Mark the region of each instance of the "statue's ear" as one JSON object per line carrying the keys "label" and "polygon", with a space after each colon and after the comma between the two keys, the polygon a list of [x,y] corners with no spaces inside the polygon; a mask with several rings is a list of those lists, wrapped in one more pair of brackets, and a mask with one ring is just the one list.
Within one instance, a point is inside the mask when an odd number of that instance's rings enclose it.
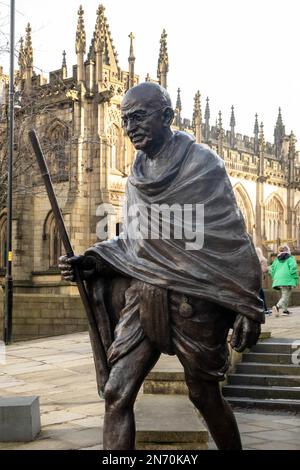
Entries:
{"label": "statue's ear", "polygon": [[170,127],[173,121],[174,117],[174,112],[172,108],[170,107],[166,107],[163,112],[163,123],[165,127]]}

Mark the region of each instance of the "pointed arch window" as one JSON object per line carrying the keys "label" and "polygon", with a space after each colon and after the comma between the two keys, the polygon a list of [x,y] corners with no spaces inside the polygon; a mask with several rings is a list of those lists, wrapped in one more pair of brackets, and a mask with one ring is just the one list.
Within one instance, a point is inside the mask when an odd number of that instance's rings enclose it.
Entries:
{"label": "pointed arch window", "polygon": [[64,181],[68,179],[69,161],[69,153],[67,150],[67,146],[69,139],[69,129],[65,122],[55,119],[48,128],[45,136],[46,152],[48,162],[52,178],[56,181]]}
{"label": "pointed arch window", "polygon": [[110,158],[109,163],[112,170],[116,169],[117,170],[122,170],[122,165],[120,156],[121,146],[121,131],[120,129],[117,125],[113,124],[109,127],[108,134],[110,150]]}
{"label": "pointed arch window", "polygon": [[62,245],[61,240],[59,236],[58,229],[56,224],[54,218],[53,218],[49,233],[49,267],[57,267],[58,265],[58,258],[61,256],[62,252]]}
{"label": "pointed arch window", "polygon": [[254,219],[254,213],[251,201],[248,195],[248,194],[244,188],[239,182],[233,189],[234,190],[234,194],[236,198],[237,204],[244,218],[246,229],[248,233],[252,236],[253,236]]}
{"label": "pointed arch window", "polygon": [[283,222],[285,219],[284,215],[285,213],[284,207],[278,196],[275,194],[270,198],[266,204],[265,209],[266,226],[269,227],[269,236],[270,244],[270,248],[277,251],[279,241],[284,237],[284,227]]}
{"label": "pointed arch window", "polygon": [[117,168],[117,148],[115,143],[112,143],[111,148],[111,168]]}
{"label": "pointed arch window", "polygon": [[47,217],[45,221],[44,228],[44,233],[43,238],[47,243],[47,248],[46,252],[47,254],[48,268],[56,268],[58,265],[58,259],[63,253],[62,247],[62,243],[60,238],[58,228],[54,216],[52,212],[50,212]]}
{"label": "pointed arch window", "polygon": [[7,217],[5,213],[0,219],[0,269],[5,269],[7,264]]}

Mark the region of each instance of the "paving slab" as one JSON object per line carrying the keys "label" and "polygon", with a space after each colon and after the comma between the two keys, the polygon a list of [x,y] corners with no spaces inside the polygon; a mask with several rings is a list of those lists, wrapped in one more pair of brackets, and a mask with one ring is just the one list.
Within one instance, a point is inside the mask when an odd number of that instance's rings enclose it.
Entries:
{"label": "paving slab", "polygon": [[103,415],[95,416],[91,416],[78,419],[75,419],[73,422],[74,425],[86,428],[93,428],[91,427],[97,428],[103,425],[103,421],[104,413]]}
{"label": "paving slab", "polygon": [[260,444],[256,443],[257,444],[252,444],[250,449],[248,450],[276,450],[274,451],[283,450],[299,450],[300,448],[300,443],[296,444],[298,443],[281,442],[279,446],[277,442],[269,441],[267,441]]}
{"label": "paving slab", "polygon": [[67,423],[71,421],[79,419],[84,417],[84,415],[82,414],[69,412],[64,410],[60,410],[58,411],[51,411],[42,415],[41,422],[43,427],[50,425],[62,423]]}
{"label": "paving slab", "polygon": [[7,443],[4,447],[2,445],[0,449],[5,450],[21,450],[19,451],[26,450],[55,450],[53,451],[62,450],[70,450],[70,443],[66,441],[56,439],[51,437],[47,439],[38,440],[28,443],[22,443],[17,446],[16,443]]}
{"label": "paving slab", "polygon": [[86,415],[87,417],[92,416],[100,416],[104,415],[104,408],[105,408],[103,400],[99,400],[99,401],[88,404],[79,405],[77,404],[69,404],[67,409],[72,412],[77,413],[82,413]]}
{"label": "paving slab", "polygon": [[[262,327],[262,331],[270,330],[272,334],[272,338],[285,338],[300,339],[300,306],[288,308],[292,314],[287,316],[283,316],[275,317],[271,315],[267,316],[265,323]],[[269,306],[270,309],[272,306]]]}

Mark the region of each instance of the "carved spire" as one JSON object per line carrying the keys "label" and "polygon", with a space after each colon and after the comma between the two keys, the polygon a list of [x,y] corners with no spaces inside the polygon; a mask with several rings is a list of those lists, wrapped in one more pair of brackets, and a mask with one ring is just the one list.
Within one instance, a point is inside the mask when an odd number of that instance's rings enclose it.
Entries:
{"label": "carved spire", "polygon": [[28,23],[26,29],[26,34],[25,43],[24,54],[26,65],[27,68],[33,67],[33,56],[32,37],[32,32],[31,28],[30,23]]}
{"label": "carved spire", "polygon": [[97,10],[97,16],[94,34],[94,49],[96,53],[99,52],[102,54],[104,50],[105,34],[105,23],[106,19],[104,14],[105,10],[105,8],[103,5],[99,5],[98,9]]}
{"label": "carved spire", "polygon": [[67,69],[66,56],[66,52],[67,51],[63,50],[63,54],[61,55],[63,55],[62,66],[62,75],[63,79],[67,78]]}
{"label": "carved spire", "polygon": [[284,127],[282,119],[281,111],[281,107],[279,107],[278,117],[277,118],[276,127],[281,128],[283,128]]}
{"label": "carved spire", "polygon": [[274,135],[275,153],[277,158],[280,158],[281,154],[283,140],[285,136],[285,127],[283,124],[281,112],[281,108],[279,106],[279,110],[276,125],[274,131]]}
{"label": "carved spire", "polygon": [[262,121],[260,125],[259,140],[259,155],[260,159],[259,164],[259,175],[260,177],[264,177],[264,162],[265,146],[264,127],[263,123]]}
{"label": "carved spire", "polygon": [[130,38],[130,49],[129,56],[128,60],[131,61],[135,61],[134,49],[133,45],[133,41],[135,38],[134,34],[131,32],[128,37]]}
{"label": "carved spire", "polygon": [[234,128],[236,124],[236,122],[234,112],[234,106],[232,106],[231,109],[230,127],[232,128],[232,127]]}
{"label": "carved spire", "polygon": [[202,128],[201,130],[202,123],[201,102],[201,98],[200,91],[198,90],[194,98],[193,122],[193,126],[195,134],[196,141],[197,143],[201,143],[202,137]]}
{"label": "carved spire", "polygon": [[232,106],[231,109],[230,127],[231,128],[230,133],[230,145],[233,149],[235,146],[235,127],[236,123],[234,111],[234,106]]}
{"label": "carved spire", "polygon": [[85,54],[86,50],[86,37],[83,14],[84,16],[84,11],[81,5],[80,6],[78,12],[78,18],[76,36],[76,54]]}
{"label": "carved spire", "polygon": [[259,152],[259,131],[258,116],[256,112],[255,116],[254,133],[254,147],[253,149],[255,154],[258,154]]}
{"label": "carved spire", "polygon": [[19,77],[22,78],[23,78],[25,72],[26,66],[26,61],[24,51],[24,41],[22,36],[20,39],[20,45],[18,58],[19,72]]}
{"label": "carved spire", "polygon": [[33,67],[33,57],[32,36],[32,32],[30,24],[28,22],[26,29],[25,44],[23,56],[24,58],[24,66],[25,70],[24,74],[25,82],[25,92],[30,93],[32,87]]}
{"label": "carved spire", "polygon": [[[97,11],[97,15],[95,28],[93,37],[92,42],[88,56],[88,59],[90,71],[90,76],[92,77],[93,74],[92,69],[92,62],[96,62],[96,81],[100,90],[102,86],[103,78],[103,67],[104,61],[105,37],[106,19],[104,14],[105,10],[104,5],[99,5]],[[91,78],[90,89],[92,89],[92,78]]]}
{"label": "carved spire", "polygon": [[21,68],[23,65],[24,56],[23,58],[24,52],[24,41],[22,35],[20,38],[20,45],[18,59],[18,63]]}
{"label": "carved spire", "polygon": [[218,153],[220,157],[224,158],[223,146],[224,136],[224,131],[222,123],[222,115],[221,111],[219,111],[218,116],[217,126],[218,128]]}
{"label": "carved spire", "polygon": [[206,101],[205,116],[205,121],[209,122],[210,116],[209,98],[207,96]]}
{"label": "carved spire", "polygon": [[222,129],[222,113],[223,112],[219,111],[218,116],[218,126],[219,130]]}
{"label": "carved spire", "polygon": [[182,108],[180,92],[181,94],[181,91],[179,87],[177,90],[177,97],[175,109],[175,117],[174,122],[176,126],[180,129],[182,128],[182,123],[181,114]]}
{"label": "carved spire", "polygon": [[296,155],[296,143],[297,141],[293,132],[292,130],[291,133],[289,137],[289,157],[290,159],[294,159]]}
{"label": "carved spire", "polygon": [[209,141],[210,135],[210,123],[209,125],[210,115],[209,99],[207,96],[206,100],[205,115],[204,114],[205,119],[204,130],[204,137],[205,141]]}
{"label": "carved spire", "polygon": [[177,94],[176,109],[177,109],[181,112],[182,110],[181,97],[180,95],[181,91],[179,87],[177,90]]}
{"label": "carved spire", "polygon": [[134,86],[134,74],[135,57],[134,52],[133,41],[135,38],[132,32],[131,32],[128,37],[130,38],[130,48],[128,60],[129,66],[129,87],[127,88],[130,88]]}
{"label": "carved spire", "polygon": [[160,50],[158,62],[158,66],[157,75],[159,82],[160,85],[166,89],[167,89],[167,76],[169,69],[169,61],[167,47],[167,34],[165,30],[166,29],[164,29],[161,35],[160,44]]}
{"label": "carved spire", "polygon": [[83,82],[85,78],[84,57],[86,50],[86,36],[84,24],[84,20],[83,15],[84,15],[84,11],[81,4],[78,11],[78,18],[76,34],[75,48],[77,56],[77,78],[78,82]]}
{"label": "carved spire", "polygon": [[109,66],[112,76],[120,76],[120,69],[118,65],[118,60],[117,53],[114,46],[105,12],[105,8],[103,5],[99,5],[97,12],[97,16],[95,28],[88,55],[87,63],[96,63],[96,74],[98,86],[102,86],[109,87],[108,79],[103,75],[103,65]]}
{"label": "carved spire", "polygon": [[258,115],[256,112],[255,117],[254,132],[255,137],[257,135],[258,137],[259,133],[259,128],[258,119]]}
{"label": "carved spire", "polygon": [[145,82],[150,82],[151,80],[149,73],[148,72],[145,78]]}
{"label": "carved spire", "polygon": [[265,148],[265,143],[264,130],[264,126],[262,121],[260,125],[259,142],[260,152],[264,152]]}
{"label": "carved spire", "polygon": [[66,57],[66,52],[64,49],[62,54],[63,58],[62,63],[62,68],[67,68]]}
{"label": "carved spire", "polygon": [[294,183],[295,179],[295,168],[296,148],[296,139],[294,134],[292,130],[291,133],[289,137],[289,149],[288,153],[289,165],[289,183]]}

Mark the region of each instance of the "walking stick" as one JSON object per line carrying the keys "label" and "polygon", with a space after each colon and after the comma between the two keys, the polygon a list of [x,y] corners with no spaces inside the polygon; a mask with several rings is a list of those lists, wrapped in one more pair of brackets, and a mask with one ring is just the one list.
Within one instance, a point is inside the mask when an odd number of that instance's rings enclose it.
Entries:
{"label": "walking stick", "polygon": [[[87,316],[89,324],[89,331],[91,343],[93,351],[94,360],[96,371],[98,390],[99,395],[102,396],[104,386],[108,379],[109,375],[109,370],[107,362],[107,358],[95,317],[84,283],[81,277],[79,269],[75,264],[74,268],[75,278],[81,299],[83,303]],[[36,157],[45,186],[56,223],[58,228],[59,234],[65,249],[67,257],[70,258],[74,256],[74,252],[71,245],[61,212],[59,207],[45,159],[36,133],[34,129],[29,131],[28,135]]]}

